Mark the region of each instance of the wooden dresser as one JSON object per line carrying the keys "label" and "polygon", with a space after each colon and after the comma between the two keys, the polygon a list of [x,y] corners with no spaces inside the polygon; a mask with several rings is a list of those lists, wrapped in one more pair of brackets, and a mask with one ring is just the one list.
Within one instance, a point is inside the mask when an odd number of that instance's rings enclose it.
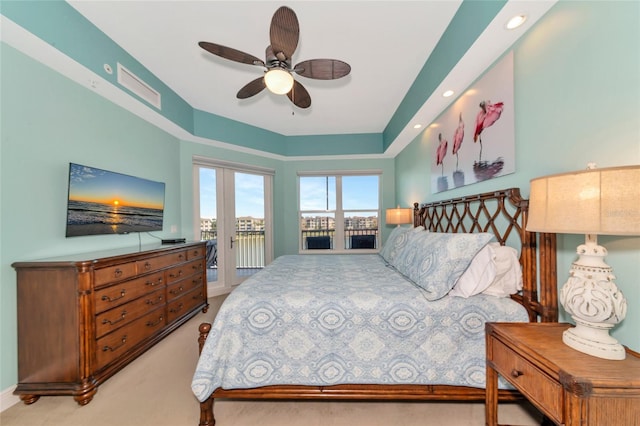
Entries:
{"label": "wooden dresser", "polygon": [[632,351],[627,351],[626,360],[607,360],[590,356],[575,350],[562,343],[562,333],[570,324],[546,323],[487,323],[486,327],[487,359],[486,425],[493,426],[497,424],[497,380],[499,374],[514,386],[547,417],[558,425],[573,426],[631,426],[640,425],[640,356]]}
{"label": "wooden dresser", "polygon": [[80,405],[87,405],[97,391],[97,387],[201,310],[206,313],[208,307],[204,241],[177,245],[157,245],[84,254],[53,259],[14,263],[17,274],[18,354],[18,383],[15,392],[25,404],[31,404],[44,395],[72,395]]}

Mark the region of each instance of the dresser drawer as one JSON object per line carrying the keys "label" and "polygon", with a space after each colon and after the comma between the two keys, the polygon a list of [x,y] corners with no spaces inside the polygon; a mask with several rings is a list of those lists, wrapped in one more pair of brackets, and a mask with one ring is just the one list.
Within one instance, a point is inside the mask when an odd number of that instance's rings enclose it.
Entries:
{"label": "dresser drawer", "polygon": [[123,282],[107,287],[105,287],[95,291],[95,305],[96,313],[100,313],[133,300],[157,289],[164,288],[164,280],[162,271],[154,274],[150,274],[142,277]]}
{"label": "dresser drawer", "polygon": [[561,385],[523,358],[496,339],[491,339],[493,355],[493,364],[496,371],[512,384],[530,400],[538,405],[551,419],[560,424],[564,422],[562,408],[564,405],[564,393]]}
{"label": "dresser drawer", "polygon": [[125,263],[118,265],[97,269],[94,272],[94,277],[95,287],[98,287],[107,284],[127,279],[136,276],[136,264],[133,262],[129,263]]}
{"label": "dresser drawer", "polygon": [[163,289],[159,289],[154,292],[139,298],[115,308],[104,312],[96,316],[96,337],[99,338],[131,322],[145,314],[151,310],[161,306],[165,303],[165,297]]}
{"label": "dresser drawer", "polygon": [[187,261],[187,249],[173,253],[152,257],[142,260],[136,262],[137,272],[140,274],[158,270],[173,265]]}
{"label": "dresser drawer", "polygon": [[200,288],[194,289],[168,303],[167,310],[167,319],[169,323],[189,312],[195,307],[205,302],[205,297],[201,286]]}
{"label": "dresser drawer", "polygon": [[167,270],[167,277],[166,275],[167,284],[170,284],[176,282],[192,275],[199,272],[203,272],[202,259],[198,259],[175,267]]}
{"label": "dresser drawer", "polygon": [[167,322],[164,308],[159,308],[105,336],[97,340],[96,353],[97,369],[101,369],[147,338],[151,336],[162,329]]}
{"label": "dresser drawer", "polygon": [[204,257],[206,253],[205,254],[206,250],[204,247],[198,247],[194,248],[191,248],[187,253],[187,259],[189,260],[193,260],[195,259]]}
{"label": "dresser drawer", "polygon": [[203,274],[201,273],[179,281],[167,286],[167,301],[169,302],[174,299],[181,296],[187,292],[191,291],[196,288],[202,288],[203,284]]}

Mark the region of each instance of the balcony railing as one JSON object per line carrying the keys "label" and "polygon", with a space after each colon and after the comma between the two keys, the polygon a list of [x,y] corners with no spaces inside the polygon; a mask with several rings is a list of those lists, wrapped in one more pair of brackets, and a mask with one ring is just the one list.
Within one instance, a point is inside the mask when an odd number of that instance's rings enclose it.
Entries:
{"label": "balcony railing", "polygon": [[[255,231],[236,231],[233,245],[236,255],[236,268],[262,268],[266,265],[264,260],[265,240],[264,231]],[[345,230],[345,240],[344,247],[347,249],[364,248],[377,248],[379,239],[379,230],[376,228],[362,228],[360,229],[351,229]],[[207,266],[210,268],[217,268],[218,237],[216,230],[201,230],[201,241],[207,241]],[[330,248],[334,247],[333,241],[335,236],[335,230],[303,230],[302,235],[303,247],[307,249],[307,237],[315,237],[328,236],[330,240]],[[373,247],[358,247],[352,246],[353,239],[352,236],[371,236]]]}
{"label": "balcony railing", "polygon": [[[373,236],[374,246],[370,248],[377,248],[379,239],[378,237],[379,231],[377,228],[359,228],[357,229],[346,229],[344,232],[344,246],[346,249],[359,248],[361,247],[352,247],[352,236]],[[330,248],[334,247],[333,241],[335,236],[335,229],[321,230],[317,230],[302,230],[302,240],[304,249],[308,247],[307,241],[307,237],[316,237],[329,236],[331,241]]]}
{"label": "balcony railing", "polygon": [[[264,250],[265,244],[264,231],[236,231],[233,241],[236,257],[236,268],[262,268],[265,266],[264,258],[265,260]],[[207,231],[201,230],[201,240],[207,241],[207,267],[217,267],[217,246],[218,240],[217,235],[217,231]]]}

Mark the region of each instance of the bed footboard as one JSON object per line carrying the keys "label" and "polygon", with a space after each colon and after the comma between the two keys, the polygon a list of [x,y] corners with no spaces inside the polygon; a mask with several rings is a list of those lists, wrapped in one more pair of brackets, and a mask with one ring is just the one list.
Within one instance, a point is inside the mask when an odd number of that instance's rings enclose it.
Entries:
{"label": "bed footboard", "polygon": [[[485,390],[476,388],[441,385],[356,385],[310,386],[281,385],[247,389],[233,389],[227,390],[219,388],[206,400],[200,403],[200,415],[199,426],[215,426],[215,419],[213,410],[215,398],[237,399],[304,400],[347,400],[370,401],[448,401],[485,402]],[[510,402],[522,400],[522,396],[518,391],[500,389],[498,396],[500,402]],[[211,323],[202,323],[199,327],[199,352],[201,352],[211,327]]]}

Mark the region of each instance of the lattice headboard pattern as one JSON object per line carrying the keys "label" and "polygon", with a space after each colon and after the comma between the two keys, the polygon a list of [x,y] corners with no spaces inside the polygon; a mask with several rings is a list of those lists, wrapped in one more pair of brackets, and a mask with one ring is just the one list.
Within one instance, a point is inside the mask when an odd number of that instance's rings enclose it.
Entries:
{"label": "lattice headboard pattern", "polygon": [[500,244],[512,246],[518,250],[523,273],[523,293],[511,296],[526,307],[529,313],[530,321],[555,322],[558,318],[557,297],[556,234],[545,234],[526,231],[526,223],[528,215],[528,200],[522,198],[518,188],[501,190],[419,205],[414,203],[414,226],[423,226],[431,232],[458,233],[466,233],[487,232],[492,233]]}

